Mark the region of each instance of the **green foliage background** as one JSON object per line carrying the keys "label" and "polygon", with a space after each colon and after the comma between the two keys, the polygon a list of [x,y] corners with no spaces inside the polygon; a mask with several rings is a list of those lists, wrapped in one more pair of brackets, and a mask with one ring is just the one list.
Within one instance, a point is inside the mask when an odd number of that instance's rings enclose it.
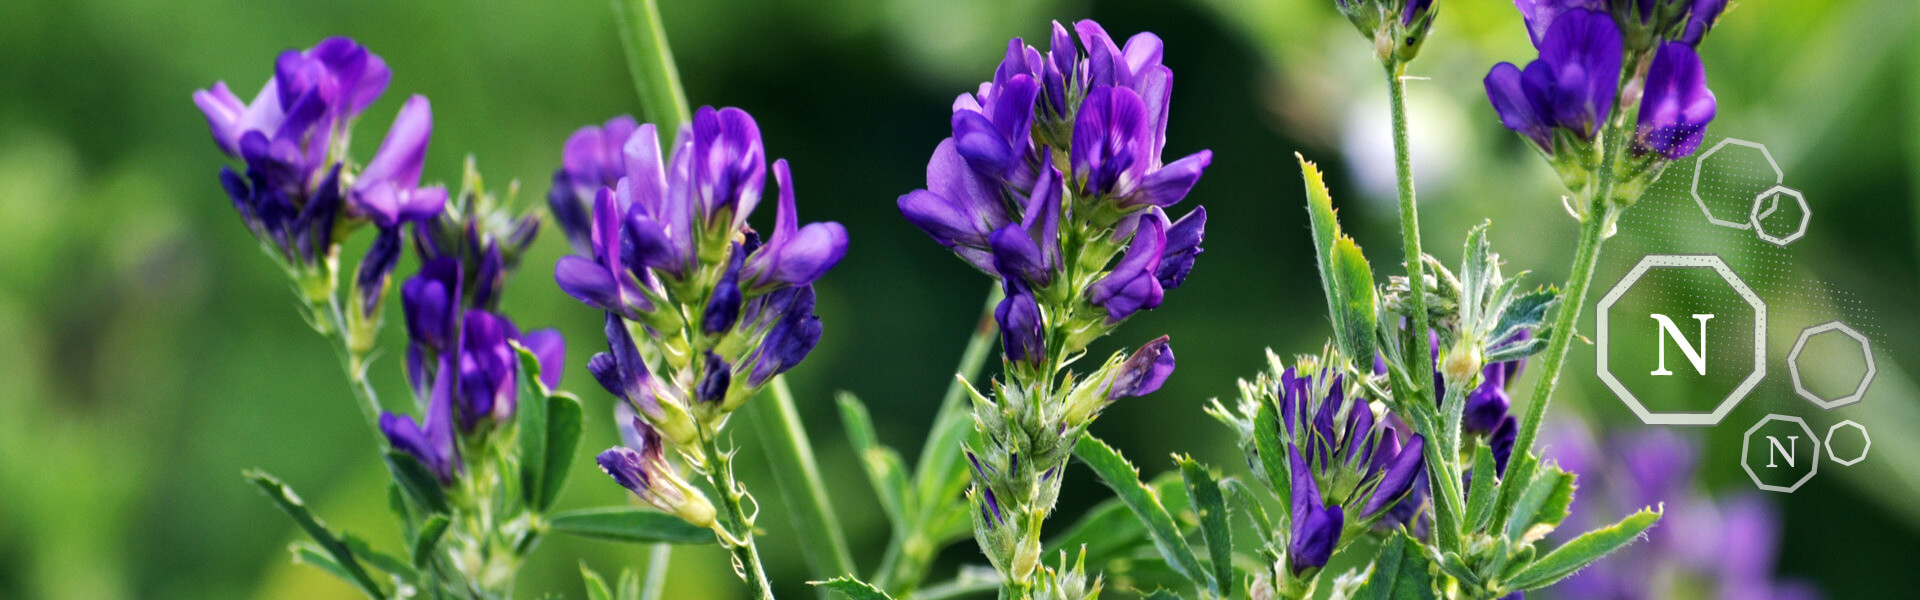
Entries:
{"label": "green foliage background", "polygon": [[[364,160],[407,93],[428,94],[437,114],[427,178],[454,182],[468,152],[497,187],[518,178],[523,202],[542,199],[562,141],[575,127],[638,109],[604,0],[490,1],[15,0],[0,4],[0,599],[353,598],[349,587],[286,559],[297,530],[238,475],[243,468],[267,468],[291,483],[332,523],[396,544],[382,498],[384,475],[330,350],[299,321],[281,274],[260,254],[216,184],[220,157],[188,95],[222,78],[247,97],[269,76],[274,53],[338,33],[353,36],[387,59],[396,76],[357,131]],[[988,284],[896,215],[894,198],[923,184],[924,159],[946,131],[950,99],[988,76],[1010,35],[1040,38],[1047,18],[1095,17],[1118,36],[1149,28],[1167,40],[1167,61],[1178,75],[1168,153],[1213,149],[1216,163],[1191,197],[1212,212],[1206,255],[1184,289],[1095,348],[1097,354],[1171,333],[1181,370],[1159,394],[1113,406],[1094,432],[1138,459],[1149,476],[1172,468],[1175,450],[1239,470],[1228,433],[1198,409],[1262,366],[1261,348],[1313,352],[1328,333],[1292,153],[1297,150],[1325,164],[1346,224],[1382,267],[1399,262],[1389,189],[1364,183],[1386,172],[1385,100],[1366,46],[1325,0],[1060,1],[662,0],[665,21],[693,103],[743,106],[759,119],[770,154],[792,160],[803,218],[844,222],[853,240],[847,260],[820,284],[823,344],[791,377],[852,542],[868,569],[887,533],[840,433],[831,391],[859,392],[891,446],[917,449]],[[1920,52],[1920,9],[1907,0],[1774,0],[1736,5],[1702,49],[1721,111],[1711,133],[1766,142],[1817,209],[1811,231],[1793,249],[1793,276],[1843,292],[1880,325],[1881,378],[1862,406],[1827,416],[1772,385],[1711,432],[1702,485],[1735,492],[1748,485],[1737,464],[1738,433],[1766,411],[1863,422],[1874,436],[1873,456],[1783,497],[1782,571],[1812,578],[1834,598],[1896,597],[1920,586],[1910,560],[1920,549],[1920,409],[1908,370],[1920,369],[1920,276]],[[1532,57],[1516,12],[1502,0],[1443,0],[1438,28],[1416,69],[1412,106],[1428,247],[1450,264],[1466,228],[1491,215],[1495,250],[1546,282],[1562,278],[1576,227],[1560,209],[1550,172],[1496,121],[1478,90],[1491,63]],[[606,396],[581,368],[598,345],[599,318],[549,283],[564,240],[548,230],[509,289],[505,307],[523,326],[561,326],[571,342],[566,387],[583,395],[589,409],[588,452],[614,443]],[[520,595],[554,589],[579,598],[578,560],[605,572],[642,561],[640,549],[551,537],[528,564]],[[763,467],[748,449],[743,476],[767,502],[765,546],[788,597],[804,597],[805,573]],[[1557,410],[1623,429],[1631,417],[1593,378],[1591,348],[1578,348]],[[677,552],[669,598],[738,597],[742,593],[718,550]],[[623,493],[581,461],[563,508],[623,502]],[[1070,473],[1061,513],[1070,516],[1108,494],[1083,469]],[[1611,244],[1605,284],[1659,241]],[[395,352],[374,366],[388,401],[405,398]],[[948,567],[978,557],[965,543],[947,554]],[[403,343],[396,311],[382,347]]]}

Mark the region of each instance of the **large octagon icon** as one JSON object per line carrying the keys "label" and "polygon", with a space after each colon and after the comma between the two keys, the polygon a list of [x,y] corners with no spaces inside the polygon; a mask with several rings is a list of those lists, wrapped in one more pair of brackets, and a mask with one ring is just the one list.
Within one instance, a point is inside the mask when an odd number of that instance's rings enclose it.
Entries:
{"label": "large octagon icon", "polygon": [[[1718,424],[1750,393],[1765,376],[1766,307],[1763,301],[1717,255],[1651,254],[1642,258],[1598,303],[1596,315],[1596,374],[1643,423],[1651,425],[1684,425],[1709,426]],[[1664,268],[1687,269],[1708,269],[1726,283],[1738,297],[1751,307],[1753,316],[1752,371],[1709,411],[1656,411],[1651,409],[1618,377],[1609,370],[1609,328],[1610,310],[1636,282],[1652,270]]]}

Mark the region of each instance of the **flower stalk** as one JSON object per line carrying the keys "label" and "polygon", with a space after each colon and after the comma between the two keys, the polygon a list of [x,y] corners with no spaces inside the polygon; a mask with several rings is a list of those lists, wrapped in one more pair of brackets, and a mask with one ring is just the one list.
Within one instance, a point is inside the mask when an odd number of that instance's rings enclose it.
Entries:
{"label": "flower stalk", "polygon": [[[700,432],[700,469],[720,498],[723,520],[714,520],[712,527],[721,544],[727,548],[732,555],[734,571],[753,589],[754,597],[760,600],[772,600],[774,596],[759,553],[754,533],[758,504],[736,480],[733,465],[733,450],[722,450],[717,439],[717,432],[703,425]],[[747,506],[751,502],[754,508],[750,511]]]}

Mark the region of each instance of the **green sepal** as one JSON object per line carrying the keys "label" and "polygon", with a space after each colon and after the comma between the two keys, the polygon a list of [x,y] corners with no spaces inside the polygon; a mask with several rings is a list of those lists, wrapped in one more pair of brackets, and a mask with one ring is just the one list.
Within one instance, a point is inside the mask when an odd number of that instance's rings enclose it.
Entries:
{"label": "green sepal", "polygon": [[557,513],[550,518],[550,526],[552,530],[576,536],[631,543],[713,544],[717,541],[711,530],[693,525],[673,515],[635,507],[602,507]]}
{"label": "green sepal", "polygon": [[412,456],[402,452],[389,450],[384,457],[390,472],[406,497],[417,507],[428,513],[445,513],[449,511],[445,492],[435,475],[424,465]]}

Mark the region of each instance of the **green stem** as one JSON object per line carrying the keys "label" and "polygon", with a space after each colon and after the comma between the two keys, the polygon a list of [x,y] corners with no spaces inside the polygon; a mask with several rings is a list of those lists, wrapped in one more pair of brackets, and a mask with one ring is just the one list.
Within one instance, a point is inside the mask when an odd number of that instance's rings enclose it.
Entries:
{"label": "green stem", "polygon": [[[1424,402],[1432,403],[1435,396],[1432,379],[1420,375],[1434,371],[1434,360],[1429,343],[1430,329],[1419,224],[1411,164],[1405,101],[1404,63],[1391,59],[1386,65],[1392,118],[1392,127],[1399,195],[1399,203],[1410,310],[1409,320],[1413,329],[1413,351],[1410,357],[1414,362],[1407,367]],[[1350,357],[1354,360],[1363,360],[1368,357]]]}
{"label": "green stem", "polygon": [[[618,30],[646,121],[663,126],[671,124],[675,127],[690,120],[690,110],[661,20],[656,0],[611,0]],[[665,144],[672,138],[672,131],[664,131],[661,138]]]}
{"label": "green stem", "polygon": [[352,350],[346,317],[337,298],[330,296],[328,303],[328,317],[332,323],[332,331],[324,332],[331,341],[337,343],[337,353],[363,416],[383,454],[390,448],[389,441],[379,426],[382,407],[375,391],[366,375],[368,368],[366,357]]}
{"label": "green stem", "polygon": [[658,543],[651,546],[649,553],[649,560],[640,600],[661,600],[671,560],[672,546],[666,543]]}
{"label": "green stem", "polygon": [[[1578,319],[1584,304],[1607,231],[1617,219],[1620,209],[1614,207],[1613,203],[1602,200],[1591,203],[1599,212],[1589,211],[1583,224],[1570,277],[1566,285],[1553,327],[1551,340],[1542,360],[1541,371],[1523,415],[1514,446],[1517,452],[1526,452],[1532,447],[1574,338]],[[1611,193],[1612,181],[1608,168],[1601,176],[1598,198],[1605,198]]]}
{"label": "green stem", "polygon": [[736,572],[754,591],[754,596],[760,600],[773,600],[774,596],[756,545],[753,518],[747,513],[745,505],[751,498],[737,482],[733,468],[732,453],[720,450],[715,433],[703,426],[700,433],[702,468],[710,485],[718,496],[723,507],[722,516],[724,520],[715,522],[714,526],[723,546],[727,547],[733,557]]}
{"label": "green stem", "polygon": [[[800,547],[814,577],[822,581],[855,573],[853,560],[823,482],[807,435],[797,413],[791,392],[784,378],[773,378],[767,393],[757,400],[747,403],[750,418],[764,446],[763,450],[796,530]],[[826,588],[818,588],[824,596]]]}

